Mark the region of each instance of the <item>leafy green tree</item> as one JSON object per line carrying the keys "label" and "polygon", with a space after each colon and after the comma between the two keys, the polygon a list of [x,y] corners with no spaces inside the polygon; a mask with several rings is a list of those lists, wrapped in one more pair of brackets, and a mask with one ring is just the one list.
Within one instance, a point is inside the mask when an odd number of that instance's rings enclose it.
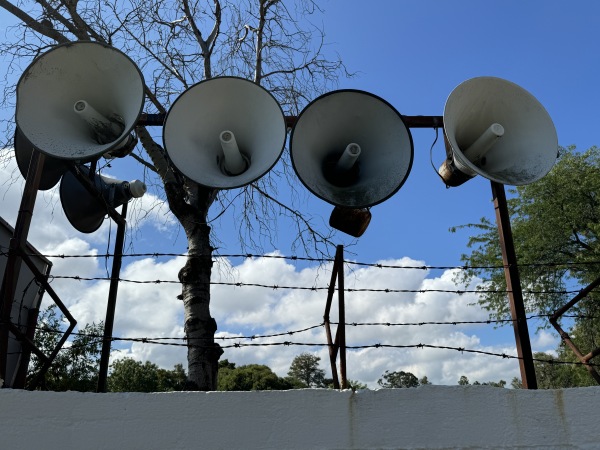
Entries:
{"label": "leafy green tree", "polygon": [[223,359],[225,360],[220,360],[218,366],[219,371],[235,369],[236,365],[237,364],[228,361],[228,359]]}
{"label": "leafy green tree", "polygon": [[[537,182],[510,190],[514,197],[508,199],[512,229],[522,282],[525,287],[525,300],[528,311],[552,313],[566,302],[565,294],[550,292],[563,291],[569,283],[576,281],[585,286],[600,276],[600,244],[598,238],[600,224],[600,148],[593,147],[583,153],[576,153],[573,147],[561,149],[559,159],[549,174]],[[462,259],[470,268],[461,273],[467,282],[481,276],[488,284],[480,297],[480,304],[491,312],[492,317],[503,319],[510,317],[509,307],[505,296],[506,287],[503,269],[480,269],[476,267],[502,266],[497,226],[483,217],[480,223],[461,226],[470,228],[478,233],[468,240],[469,254],[462,255]],[[600,308],[592,298],[580,307],[588,312],[597,312]],[[545,294],[529,293],[532,291],[541,291]]]}
{"label": "leafy green tree", "polygon": [[404,388],[419,387],[419,381],[417,377],[410,372],[399,371],[389,372],[387,369],[382,376],[378,381],[378,385],[384,388]]}
{"label": "leafy green tree", "polygon": [[158,392],[179,391],[185,389],[186,375],[182,365],[178,363],[172,371],[160,368],[155,364],[148,361],[143,363],[130,358],[125,358],[114,361],[111,365],[111,372],[108,378],[108,386],[110,391],[115,392]]}
{"label": "leafy green tree", "polygon": [[433,384],[429,381],[427,376],[423,376],[419,381],[419,384],[422,385],[431,385]]}
{"label": "leafy green tree", "polygon": [[300,381],[304,387],[327,387],[324,370],[319,368],[320,357],[306,352],[295,357],[292,362],[288,372],[288,376],[293,379]]}
{"label": "leafy green tree", "polygon": [[124,358],[114,361],[111,365],[111,372],[108,378],[108,390],[114,392],[158,392],[158,366],[148,361],[144,363],[135,360],[131,358]]}
{"label": "leafy green tree", "polygon": [[576,356],[568,349],[563,344],[559,349],[558,358],[547,353],[539,352],[534,354],[534,364],[537,378],[538,388],[543,389],[555,389],[596,385],[596,383],[586,370],[584,366],[577,364],[564,364],[569,361],[576,362]]}
{"label": "leafy green tree", "polygon": [[[506,386],[507,382],[505,380],[501,380],[497,382],[490,381],[482,383],[478,381],[474,381],[472,385],[476,386],[480,385],[485,386],[499,387],[503,388]],[[458,385],[466,386],[467,385],[471,385],[471,384],[466,376],[462,375],[458,381]],[[513,378],[513,382],[514,384],[514,380]]]}
{"label": "leafy green tree", "polygon": [[158,391],[160,392],[181,391],[187,389],[187,377],[186,372],[182,364],[180,363],[175,364],[173,371],[160,368],[158,371]]}
{"label": "leafy green tree", "polygon": [[[98,324],[88,324],[76,334],[73,339],[64,346],[55,359],[39,385],[40,389],[55,391],[96,391],[97,386],[99,362],[102,344],[103,326],[102,322]],[[59,341],[63,332],[56,306],[53,305],[40,313],[38,320],[38,329],[35,334],[34,339],[35,344],[44,354],[49,355]],[[27,376],[27,383],[31,382],[36,376],[43,364],[36,355],[32,354]]]}
{"label": "leafy green tree", "polygon": [[[508,203],[526,311],[535,314],[552,314],[570,300],[574,294],[566,293],[576,285],[587,286],[600,276],[600,149],[595,146],[582,153],[576,152],[574,147],[560,148],[560,156],[550,173],[537,182],[512,189]],[[478,277],[486,282],[478,287],[482,291],[479,297],[479,304],[488,311],[492,319],[510,319],[509,304],[506,299],[506,286],[496,224],[483,217],[479,223],[463,225],[477,232],[468,241],[469,253],[461,256],[468,268],[462,272],[456,281],[469,282]],[[576,315],[570,334],[578,347],[585,353],[597,348],[600,341],[600,293],[596,289],[569,311],[569,315]],[[574,359],[570,349],[559,348],[560,357]],[[495,269],[484,269],[478,267],[499,267]],[[536,365],[538,371],[543,366]],[[543,378],[548,374],[540,373]]]}
{"label": "leafy green tree", "polygon": [[367,389],[369,387],[367,385],[355,380],[347,379],[347,382],[348,388],[355,392],[359,390]]}
{"label": "leafy green tree", "polygon": [[466,385],[470,385],[470,383],[467,377],[463,375],[462,375],[458,381],[458,385],[464,386]]}
{"label": "leafy green tree", "polygon": [[232,363],[228,363],[228,367],[219,371],[218,382],[218,390],[223,391],[240,391],[263,390],[284,390],[291,389],[298,387],[294,380],[279,377],[268,367],[264,365],[254,364],[244,365],[237,367],[231,367]]}

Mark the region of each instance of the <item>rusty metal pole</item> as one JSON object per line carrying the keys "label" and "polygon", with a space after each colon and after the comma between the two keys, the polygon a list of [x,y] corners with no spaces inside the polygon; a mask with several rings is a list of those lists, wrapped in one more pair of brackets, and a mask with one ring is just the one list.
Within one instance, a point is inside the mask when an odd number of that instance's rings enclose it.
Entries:
{"label": "rusty metal pole", "polygon": [[42,153],[34,151],[31,158],[23,194],[14,230],[13,236],[10,241],[9,252],[7,260],[0,293],[0,378],[5,381],[7,368],[9,329],[11,318],[12,305],[17,284],[22,260],[21,255],[26,245],[36,199],[44,164],[45,157]]}
{"label": "rusty metal pole", "polygon": [[324,316],[324,321],[329,351],[331,369],[334,389],[340,389],[340,385],[337,370],[337,362],[336,364],[338,349],[337,334],[336,337],[336,342],[334,342],[331,331],[330,314],[334,292],[335,292],[336,280],[340,265],[343,265],[343,260],[340,262],[341,256],[338,250],[336,253],[333,265],[331,279],[328,289],[328,294]]}
{"label": "rusty metal pole", "polygon": [[107,388],[107,380],[112,338],[116,305],[118,286],[120,274],[124,242],[126,223],[127,203],[124,203],[121,211],[120,220],[116,221],[117,225],[117,231],[115,243],[115,249],[112,268],[106,315],[104,326],[103,342],[101,354],[97,392],[106,392]]}
{"label": "rusty metal pole", "polygon": [[508,294],[518,357],[523,387],[527,389],[537,389],[537,382],[536,378],[523,298],[512,233],[504,186],[491,180],[492,191],[503,261]]}
{"label": "rusty metal pole", "polygon": [[345,290],[344,281],[343,250],[343,246],[339,245],[337,248],[336,259],[338,259],[338,311],[339,317],[336,335],[337,335],[340,354],[340,379],[341,389],[347,389],[346,362],[346,346],[345,323]]}

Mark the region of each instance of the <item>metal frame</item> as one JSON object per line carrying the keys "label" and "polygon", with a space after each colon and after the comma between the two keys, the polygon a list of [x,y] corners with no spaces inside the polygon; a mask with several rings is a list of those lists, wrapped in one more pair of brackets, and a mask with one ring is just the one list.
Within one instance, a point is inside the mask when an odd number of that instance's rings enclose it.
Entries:
{"label": "metal frame", "polygon": [[[44,155],[34,150],[29,166],[25,186],[13,235],[10,241],[9,251],[3,280],[0,295],[2,311],[0,317],[0,378],[5,379],[7,366],[7,357],[9,332],[13,334],[17,339],[21,340],[43,361],[43,365],[29,385],[28,389],[35,389],[49,368],[76,325],[76,321],[63,303],[48,282],[48,276],[39,271],[27,253],[27,238],[30,226],[45,159]],[[32,272],[37,280],[51,297],[55,303],[69,322],[69,326],[49,356],[45,355],[32,341],[33,333],[24,334],[12,323],[10,317],[18,278],[22,262],[26,264]],[[20,383],[13,388],[23,388],[25,382],[24,377],[20,377]],[[22,372],[24,370],[21,366],[18,370]]]}
{"label": "metal frame", "polygon": [[[492,192],[503,262],[518,358],[523,387],[527,389],[537,389],[537,382],[524,304],[518,267],[504,187],[501,183],[491,181]],[[334,387],[339,388],[340,384],[337,379],[336,359],[338,350],[341,350],[340,360],[342,375],[342,388],[345,388],[345,352],[346,348],[344,326],[343,267],[343,247],[338,245],[328,296],[324,319],[327,335],[334,382]],[[408,128],[443,128],[443,116],[402,116]],[[334,290],[336,274],[338,278],[338,290],[340,309],[340,317],[335,342],[332,342],[329,318],[329,313]],[[295,121],[296,117],[286,117],[286,123],[291,127]],[[600,348],[586,356],[588,360],[594,356],[600,354]]]}
{"label": "metal frame", "polygon": [[[0,316],[0,378],[4,379],[6,372],[8,341],[9,332],[14,334],[17,339],[24,341],[30,348],[44,363],[34,378],[27,387],[35,390],[77,324],[75,320],[48,282],[48,276],[40,272],[26,252],[27,239],[45,159],[42,153],[34,151],[31,160],[13,237],[10,242],[9,253],[0,295],[2,310]],[[49,295],[69,322],[69,326],[49,356],[45,355],[33,342],[31,333],[23,334],[9,319],[16,287],[16,282],[22,262],[26,263],[38,281]],[[105,323],[98,384],[98,392],[106,392],[106,384],[114,319],[126,224],[127,203],[124,203],[120,214],[107,204],[107,212],[117,225],[117,231]],[[91,180],[74,165],[69,168],[89,192],[103,201],[102,195],[95,187]],[[95,174],[96,161],[92,161],[90,174]],[[12,387],[24,388],[24,377],[22,385]],[[37,320],[31,325],[35,327]],[[23,371],[22,366],[18,371]]]}
{"label": "metal frame", "polygon": [[600,346],[594,349],[585,355],[583,355],[577,346],[573,342],[567,332],[566,333],[558,323],[558,319],[581,300],[585,298],[588,294],[600,285],[600,277],[599,277],[582,290],[566,304],[552,315],[549,320],[550,322],[560,335],[562,340],[568,345],[575,354],[579,360],[583,363],[590,374],[600,386],[600,373],[596,370],[594,366],[590,364],[590,360],[596,356],[600,355]]}
{"label": "metal frame", "polygon": [[[328,294],[324,316],[324,322],[329,350],[331,368],[334,388],[337,389],[347,389],[348,386],[346,374],[346,348],[345,325],[345,302],[344,293],[343,246],[338,244],[336,250],[331,279],[328,290]],[[336,287],[336,281],[337,279],[338,301],[338,311],[339,317],[336,331],[335,342],[332,338],[330,315],[333,297]],[[338,377],[337,364],[338,351],[340,355],[340,373],[341,383]]]}
{"label": "metal frame", "polygon": [[[523,386],[529,389],[536,389],[537,385],[523,300],[506,199],[503,185],[492,181],[492,191],[493,195],[510,305]],[[346,368],[345,312],[344,299],[343,245],[337,247],[325,311],[324,320],[329,348],[334,388],[347,388]],[[105,392],[115,307],[122,253],[126,208],[125,203],[120,216],[113,208],[109,208],[109,215],[118,224],[117,238],[105,325],[98,391]],[[7,261],[7,272],[2,292],[12,293],[9,297],[5,297],[0,326],[5,320],[7,299],[14,295],[14,287],[11,280],[17,272],[21,257],[16,254],[18,247],[28,232],[33,206],[32,202],[29,209],[21,208],[19,216],[23,222],[21,230],[11,241],[9,260],[12,264],[10,270]],[[443,128],[443,116],[401,116],[409,128]],[[40,167],[37,167],[38,157],[33,157],[30,172],[36,174],[28,177],[23,198],[25,204],[26,192],[35,202],[36,189],[31,193],[31,185],[38,186],[44,159],[42,154]],[[330,313],[336,281],[337,279],[339,319],[334,342],[332,338]],[[144,126],[161,126],[164,122],[165,114],[141,114],[137,125]],[[7,352],[3,337],[8,332],[8,327],[0,327],[0,377],[5,371],[5,359],[1,356]],[[100,195],[89,180],[80,174],[78,176],[86,188],[91,192]],[[286,125],[291,128],[298,118],[294,116],[285,116]],[[336,360],[340,352],[340,366],[341,384],[338,378]],[[600,353],[599,348],[584,357],[590,359]],[[90,173],[95,173],[95,168],[93,163]],[[61,346],[67,338],[63,336]],[[69,333],[75,325],[72,322]]]}

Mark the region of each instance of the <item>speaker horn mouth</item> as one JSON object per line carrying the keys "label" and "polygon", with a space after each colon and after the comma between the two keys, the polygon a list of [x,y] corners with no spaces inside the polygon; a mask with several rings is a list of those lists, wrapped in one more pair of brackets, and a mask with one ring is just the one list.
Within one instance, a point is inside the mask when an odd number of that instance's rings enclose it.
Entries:
{"label": "speaker horn mouth", "polygon": [[359,158],[361,151],[359,144],[350,143],[342,153],[335,153],[325,157],[322,168],[325,179],[332,184],[339,187],[348,187],[354,184],[359,180],[360,172],[360,163]]}
{"label": "speaker horn mouth", "polygon": [[16,122],[25,136],[46,155],[65,160],[88,162],[121,146],[136,125],[145,103],[144,80],[141,71],[129,57],[119,50],[106,44],[89,41],[77,41],[56,46],[36,58],[22,74],[17,84]]}
{"label": "speaker horn mouth", "polygon": [[[555,127],[548,113],[537,99],[527,91],[514,83],[500,78],[484,76],[464,81],[451,92],[444,108],[444,130],[450,162],[443,165],[439,173],[444,178],[443,172],[449,173],[448,166],[468,177],[479,175],[498,183],[517,186],[533,183],[546,175],[555,164],[558,145],[558,140]],[[450,186],[454,185],[455,180],[446,184]]]}
{"label": "speaker horn mouth", "polygon": [[163,144],[175,168],[192,180],[206,187],[216,189],[233,189],[247,185],[259,179],[274,167],[284,150],[287,137],[285,117],[282,109],[274,96],[263,87],[240,77],[216,77],[199,82],[185,91],[174,101],[165,118],[163,132]]}
{"label": "speaker horn mouth", "polygon": [[315,99],[304,108],[296,120],[290,136],[290,152],[292,165],[299,179],[312,194],[335,206],[353,209],[367,208],[383,202],[392,196],[402,187],[410,172],[413,160],[413,143],[411,134],[401,114],[390,104],[378,96],[364,91],[348,89],[329,92]]}

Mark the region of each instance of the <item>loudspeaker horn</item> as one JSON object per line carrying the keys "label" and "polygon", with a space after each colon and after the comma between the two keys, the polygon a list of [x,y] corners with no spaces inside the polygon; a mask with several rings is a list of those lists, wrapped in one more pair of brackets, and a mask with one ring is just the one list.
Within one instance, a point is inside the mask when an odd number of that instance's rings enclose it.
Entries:
{"label": "loudspeaker horn", "polygon": [[131,134],[141,113],[144,103],[144,82],[141,72],[128,56],[114,48],[97,42],[79,41],[57,46],[35,59],[23,73],[17,85],[16,121],[18,127],[29,141],[42,152],[52,157],[83,162],[89,161],[101,155],[122,156],[134,148],[136,140]]}
{"label": "loudspeaker horn", "polygon": [[[108,207],[117,208],[132,199],[142,197],[146,191],[146,185],[137,179],[130,182],[118,180],[102,176],[96,173],[91,179],[99,195],[94,195],[88,191],[73,172],[67,171],[62,178],[60,186],[60,197],[62,206],[67,218],[73,227],[83,233],[93,233],[100,227],[108,211]],[[89,167],[80,164],[77,168],[84,176],[89,177]]]}
{"label": "loudspeaker horn", "polygon": [[448,186],[457,186],[478,174],[497,183],[512,185],[525,185],[535,182],[547,174],[555,163],[558,152],[558,140],[556,130],[548,113],[533,95],[519,86],[509,81],[494,77],[477,77],[464,82],[453,90],[447,100],[444,111],[444,125],[447,159],[438,172]]}
{"label": "loudspeaker horn", "polygon": [[283,112],[278,102],[268,91],[253,82],[238,77],[219,77],[203,81],[189,88],[176,99],[165,118],[163,137],[164,146],[175,167],[192,180],[209,188],[230,189],[249,184],[263,176],[276,164],[284,149],[287,131]]}
{"label": "loudspeaker horn", "polygon": [[[60,180],[63,175],[68,169],[68,164],[63,160],[46,156],[42,173],[38,189],[44,191],[53,188]],[[15,156],[18,168],[23,178],[27,178],[28,171],[31,158],[34,152],[39,151],[23,134],[17,127],[14,137],[14,144]]]}
{"label": "loudspeaker horn", "polygon": [[290,150],[293,167],[302,183],[315,195],[339,208],[352,209],[366,208],[385,201],[399,190],[410,173],[414,154],[412,136],[400,113],[386,101],[368,92],[356,90],[339,90],[330,92],[314,100],[300,114],[292,130],[290,141]]}

